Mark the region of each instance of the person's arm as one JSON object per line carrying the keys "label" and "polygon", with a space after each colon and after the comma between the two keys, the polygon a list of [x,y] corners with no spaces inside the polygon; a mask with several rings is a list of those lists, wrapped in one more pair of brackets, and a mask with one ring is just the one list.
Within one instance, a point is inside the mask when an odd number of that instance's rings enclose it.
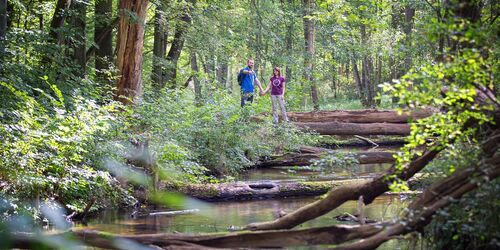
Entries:
{"label": "person's arm", "polygon": [[264,94],[268,92],[270,90],[272,83],[270,80],[269,83],[265,91],[264,90]]}
{"label": "person's arm", "polygon": [[260,91],[262,92],[263,90],[262,86],[259,80],[257,79],[259,78],[255,78],[254,83],[254,84],[258,84],[256,85],[258,86]]}
{"label": "person's arm", "polygon": [[251,74],[255,72],[252,70],[248,70],[244,69],[242,70],[243,74]]}

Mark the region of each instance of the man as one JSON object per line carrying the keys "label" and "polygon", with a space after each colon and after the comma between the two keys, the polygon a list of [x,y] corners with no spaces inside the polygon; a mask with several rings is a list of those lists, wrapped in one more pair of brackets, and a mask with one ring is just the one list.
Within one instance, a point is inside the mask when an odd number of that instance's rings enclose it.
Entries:
{"label": "man", "polygon": [[243,73],[243,78],[241,86],[241,105],[242,107],[246,105],[248,103],[252,103],[253,101],[254,89],[254,84],[258,84],[257,85],[262,93],[263,90],[261,84],[257,78],[255,71],[253,70],[254,62],[251,58],[247,62],[247,67],[243,68],[241,71],[242,75]]}

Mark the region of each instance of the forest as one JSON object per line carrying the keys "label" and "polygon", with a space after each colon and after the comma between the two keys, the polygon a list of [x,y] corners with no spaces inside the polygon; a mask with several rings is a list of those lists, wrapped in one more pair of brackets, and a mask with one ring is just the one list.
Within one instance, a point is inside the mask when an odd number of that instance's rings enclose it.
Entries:
{"label": "forest", "polygon": [[73,0],[0,0],[0,249],[215,249],[219,248],[364,249],[500,249],[500,107],[500,0]]}

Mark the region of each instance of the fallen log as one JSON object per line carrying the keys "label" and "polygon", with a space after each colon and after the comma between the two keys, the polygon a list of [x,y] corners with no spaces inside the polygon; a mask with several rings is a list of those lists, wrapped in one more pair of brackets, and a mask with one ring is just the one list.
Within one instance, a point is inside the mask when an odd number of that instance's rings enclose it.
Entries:
{"label": "fallen log", "polygon": [[[371,224],[369,225],[357,226],[339,225],[306,229],[292,230],[282,231],[284,230],[256,232],[244,232],[205,234],[198,235],[166,233],[133,235],[120,235],[90,230],[73,231],[55,235],[46,235],[42,237],[32,234],[12,234],[9,238],[10,248],[32,248],[33,245],[38,245],[42,244],[50,247],[54,247],[50,243],[64,238],[76,239],[88,246],[109,249],[123,249],[125,243],[129,249],[134,247],[142,249],[158,249],[152,246],[162,247],[164,249],[214,249],[210,247],[225,248],[269,248],[299,246],[316,245],[337,244],[351,240],[369,236],[381,231],[383,228],[383,224]],[[179,248],[179,246],[191,246],[191,248]]]}
{"label": "fallen log", "polygon": [[314,131],[322,135],[410,135],[410,124],[392,123],[354,123],[332,122],[293,122],[296,126],[303,130],[310,131]]}
{"label": "fallen log", "polygon": [[[391,110],[338,110],[310,112],[287,112],[287,116],[291,121],[304,123],[315,122],[329,122],[352,123],[407,123],[412,121],[430,116],[435,112],[429,109],[423,110],[404,111],[399,115],[397,111]],[[264,116],[269,116],[265,113],[258,116],[251,117],[253,121],[262,121]]]}
{"label": "fallen log", "polygon": [[355,152],[351,153],[347,152],[323,151],[324,152],[306,153],[290,153],[278,156],[274,156],[263,159],[253,166],[259,168],[269,167],[286,166],[308,166],[312,164],[315,160],[319,160],[323,156],[327,154],[339,154],[339,157],[351,156],[358,160],[359,164],[368,164],[389,163],[393,163],[395,160],[393,156],[395,152]]}
{"label": "fallen log", "polygon": [[390,183],[387,180],[388,176],[392,176],[396,175],[400,180],[408,180],[427,165],[427,163],[433,160],[442,149],[435,148],[435,149],[424,152],[421,156],[414,159],[401,171],[393,167],[385,173],[367,182],[363,183],[341,186],[330,191],[326,197],[303,207],[295,211],[273,221],[254,223],[247,225],[246,229],[253,230],[263,230],[290,229],[304,222],[320,216],[338,207],[345,202],[351,200],[358,200],[359,196],[363,194],[365,204],[370,204],[375,198],[388,191]]}
{"label": "fallen log", "polygon": [[390,123],[406,123],[433,115],[433,111],[429,110],[421,110],[405,111],[399,115],[397,111],[391,110],[338,110],[336,111],[301,112],[288,112],[287,115],[290,120],[298,122],[333,122],[356,123],[381,123],[385,122]]}
{"label": "fallen log", "polygon": [[[333,135],[331,136],[325,136],[320,139],[322,139],[319,144],[324,148],[362,147],[373,147],[373,144],[355,137],[352,135]],[[406,144],[407,140],[406,136],[386,136],[384,135],[380,136],[374,135],[376,136],[367,136],[370,140],[374,142],[380,146],[400,146]]]}
{"label": "fallen log", "polygon": [[292,197],[316,196],[327,193],[331,188],[349,184],[350,185],[364,183],[368,179],[351,179],[347,180],[321,181],[271,181],[249,182],[224,183],[220,184],[192,184],[174,187],[163,187],[164,190],[176,191],[192,197],[207,201],[220,201],[241,200],[264,199]]}

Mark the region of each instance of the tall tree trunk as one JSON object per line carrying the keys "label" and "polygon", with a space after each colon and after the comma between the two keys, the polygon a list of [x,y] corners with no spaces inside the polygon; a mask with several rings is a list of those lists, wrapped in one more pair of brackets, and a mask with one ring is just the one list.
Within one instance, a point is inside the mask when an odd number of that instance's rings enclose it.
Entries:
{"label": "tall tree trunk", "polygon": [[62,43],[62,39],[59,34],[58,30],[63,27],[66,17],[66,13],[69,8],[71,4],[71,0],[57,0],[57,1],[53,17],[51,21],[51,26],[49,33],[49,35],[52,41],[57,43],[60,44]]}
{"label": "tall tree trunk", "polygon": [[73,58],[76,63],[80,68],[79,75],[85,76],[86,64],[87,60],[86,59],[86,21],[87,3],[83,1],[74,1],[70,8],[75,12],[71,18],[73,26],[76,32],[72,46],[73,50]]}
{"label": "tall tree trunk", "polygon": [[[165,82],[172,88],[176,88],[177,67],[179,58],[183,48],[187,31],[191,24],[191,14],[190,14],[192,7],[190,6],[185,6],[184,10],[179,19],[176,25],[174,37],[171,47],[166,58],[167,64],[165,79]],[[187,3],[187,5],[194,4],[194,0],[192,0]]]}
{"label": "tall tree trunk", "polygon": [[412,62],[412,50],[411,52],[412,44],[412,35],[411,37],[413,26],[413,20],[415,13],[415,9],[409,4],[408,3],[405,7],[404,12],[404,18],[403,31],[405,34],[404,43],[405,47],[405,51],[403,67],[399,75],[400,77],[404,75],[411,68]]}
{"label": "tall tree trunk", "polygon": [[[363,56],[362,64],[361,81],[362,88],[364,91],[364,98],[361,100],[363,105],[366,107],[373,107],[374,105],[373,98],[374,94],[373,77],[373,63],[370,55],[367,55],[366,52]],[[367,46],[368,39],[368,35],[366,29],[366,25],[361,23],[360,27],[361,39],[361,43],[363,47]]]}
{"label": "tall tree trunk", "polygon": [[[383,82],[382,77],[382,57],[379,55],[377,55],[376,70],[376,75],[374,85],[378,87],[375,88],[377,89],[375,94],[383,92],[379,86]],[[379,105],[381,104],[381,100],[379,99],[376,104]]]}
{"label": "tall tree trunk", "polygon": [[319,102],[317,88],[313,75],[314,65],[314,57],[315,49],[314,45],[315,35],[315,24],[313,19],[308,18],[313,12],[315,2],[312,0],[302,0],[303,6],[303,17],[304,31],[305,45],[304,68],[304,76],[306,83],[310,84],[311,90],[311,94],[313,105],[314,110],[319,110]]}
{"label": "tall tree trunk", "polygon": [[331,88],[333,92],[335,99],[337,96],[337,79],[339,76],[337,72],[338,72],[337,67],[336,65],[332,63],[331,66],[331,84],[332,82]]}
{"label": "tall tree trunk", "polygon": [[[389,80],[392,85],[393,81],[393,79],[399,79],[399,70],[398,64],[397,66],[399,56],[396,48],[393,48],[389,56],[389,62],[390,78]],[[394,34],[399,29],[400,21],[400,10],[399,3],[394,1],[391,7],[391,26],[393,30]],[[399,100],[396,96],[392,96],[392,103],[393,105],[398,104]]]}
{"label": "tall tree trunk", "polygon": [[355,81],[358,91],[358,97],[361,101],[363,104],[363,100],[365,99],[365,94],[364,87],[361,80],[360,73],[358,67],[357,62],[355,59],[354,54],[352,57],[353,73]]}
{"label": "tall tree trunk", "polygon": [[217,68],[216,73],[217,80],[222,87],[225,88],[226,88],[227,84],[228,64],[226,59],[220,59],[222,60],[218,60],[218,64]]}
{"label": "tall tree trunk", "polygon": [[94,42],[97,46],[95,53],[95,65],[96,75],[100,78],[105,78],[105,71],[109,69],[109,64],[112,60],[113,56],[112,35],[111,29],[112,21],[111,19],[112,15],[112,0],[96,0],[95,7],[95,23],[94,38]]}
{"label": "tall tree trunk", "polygon": [[[286,65],[285,73],[286,81],[289,82],[292,80],[292,68],[289,66],[292,64],[290,55],[292,55],[293,51],[293,36],[292,38],[294,25],[293,15],[288,21],[286,30],[287,30],[285,39],[286,49],[286,54],[288,59]],[[291,8],[294,0],[288,0],[288,3]]]}
{"label": "tall tree trunk", "polygon": [[3,60],[5,48],[5,39],[7,28],[7,0],[0,0],[0,70],[2,70],[3,66]]}
{"label": "tall tree trunk", "polygon": [[196,106],[201,106],[202,104],[202,99],[201,86],[198,74],[199,74],[199,70],[197,60],[196,53],[192,51],[190,53],[190,59],[191,69],[193,72],[194,94],[195,92],[195,102]]}
{"label": "tall tree trunk", "polygon": [[[136,96],[140,94],[142,82],[141,80],[142,66],[142,53],[144,37],[145,20],[148,2],[148,0],[121,0],[119,6],[120,13],[117,45],[118,49],[117,56],[117,65],[120,76],[117,83],[117,90],[115,98],[125,104],[132,104]],[[128,16],[132,13],[135,15],[137,19],[133,20]]]}
{"label": "tall tree trunk", "polygon": [[152,77],[154,88],[158,90],[162,89],[165,85],[163,69],[163,64],[165,59],[166,53],[166,42],[168,35],[167,30],[166,19],[164,13],[165,9],[164,8],[165,5],[161,2],[156,6],[154,20],[154,34],[153,57],[153,62]]}

